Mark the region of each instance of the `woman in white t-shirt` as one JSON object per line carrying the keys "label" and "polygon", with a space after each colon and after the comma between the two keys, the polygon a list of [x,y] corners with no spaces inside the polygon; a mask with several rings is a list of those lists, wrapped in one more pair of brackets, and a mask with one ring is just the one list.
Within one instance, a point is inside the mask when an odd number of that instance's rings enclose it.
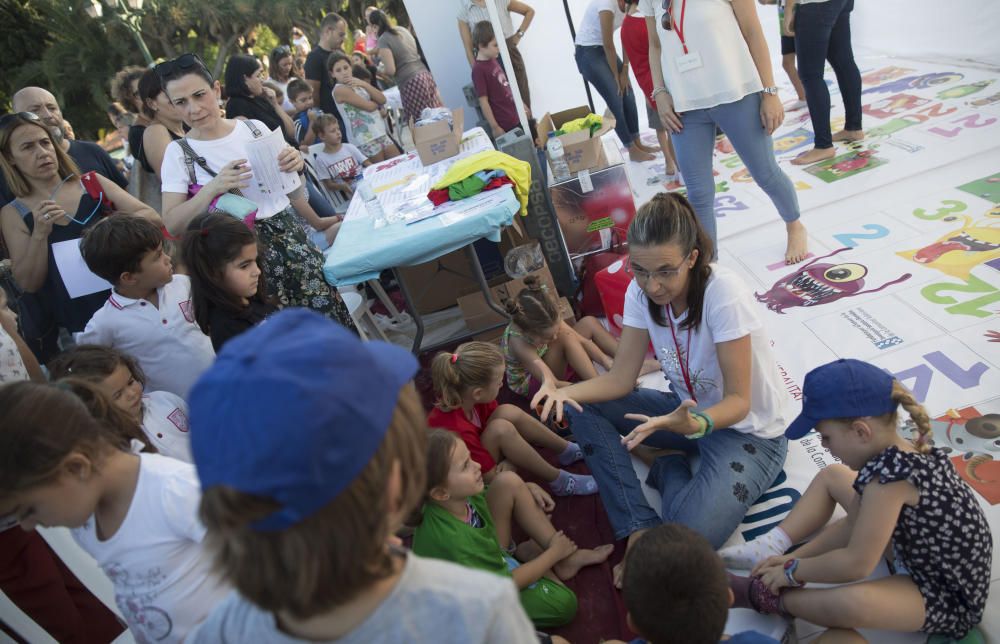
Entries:
{"label": "woman in white t-shirt", "polygon": [[[712,244],[686,198],[675,193],[661,193],[640,208],[628,231],[633,279],[626,294],[621,341],[610,373],[560,389],[546,381],[531,403],[533,407],[544,399],[543,419],[554,406],[558,418],[567,403],[571,428],[595,477],[616,538],[633,541],[644,531],[663,522],[679,522],[703,534],[716,547],[721,546],[741,522],[748,508],[772,483],[783,467],[787,446],[784,436],[783,389],[754,297],[738,275],[711,262]],[[640,444],[672,452],[653,461],[646,483],[661,491],[663,508],[659,514],[648,505],[627,452]],[[673,392],[633,388],[650,342]],[[699,457],[698,467],[691,467],[694,455]],[[620,568],[615,569],[616,584],[620,582]]]}
{"label": "woman in white t-shirt", "polygon": [[753,0],[674,0],[669,3],[656,0],[640,0],[639,7],[646,17],[650,44],[649,59],[653,80],[652,98],[663,123],[671,133],[679,168],[685,180],[689,197],[702,225],[713,241],[717,241],[715,214],[715,180],[713,176],[712,157],[717,126],[723,130],[755,181],[770,198],[786,225],[787,239],[785,262],[791,264],[802,261],[807,253],[807,233],[801,222],[797,196],[792,182],[778,165],[774,155],[771,134],[783,122],[784,112],[777,94],[768,49]]}
{"label": "woman in white t-shirt", "polygon": [[614,32],[620,28],[625,16],[626,0],[591,0],[578,27],[575,40],[575,58],[578,69],[585,80],[597,90],[616,119],[615,132],[628,151],[630,160],[639,162],[652,160],[656,148],[646,148],[639,139],[638,115],[634,93],[630,85],[627,54],[623,61],[618,58],[613,39]]}
{"label": "woman in white t-shirt", "polygon": [[[198,56],[186,54],[156,66],[167,95],[190,127],[186,136],[167,145],[161,169],[163,221],[172,234],[182,234],[197,215],[207,212],[219,196],[248,187],[254,175],[248,161],[247,144],[269,131],[261,121],[225,119],[219,111],[220,87]],[[258,203],[253,225],[260,244],[260,262],[277,299],[283,307],[296,306],[311,308],[352,329],[354,324],[338,293],[327,284],[323,275],[324,256],[307,238],[295,211],[312,213],[304,187],[300,186],[288,194],[270,193]],[[287,145],[277,156],[281,172],[299,172],[304,164],[299,151]],[[182,145],[187,144],[196,157],[191,158]],[[196,194],[190,195],[192,185],[200,185]]]}

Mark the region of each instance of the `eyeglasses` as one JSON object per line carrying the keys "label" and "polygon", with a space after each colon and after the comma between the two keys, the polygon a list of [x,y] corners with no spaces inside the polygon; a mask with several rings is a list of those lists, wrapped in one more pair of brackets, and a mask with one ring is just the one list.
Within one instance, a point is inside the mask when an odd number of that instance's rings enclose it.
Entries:
{"label": "eyeglasses", "polygon": [[661,5],[665,12],[661,19],[661,24],[662,28],[668,31],[672,31],[672,20],[671,16],[672,8],[672,0],[663,0]]}
{"label": "eyeglasses", "polygon": [[647,283],[652,279],[661,284],[667,283],[678,276],[682,272],[687,256],[681,264],[675,268],[652,271],[647,271],[632,265],[631,270],[637,282]]}
{"label": "eyeglasses", "polygon": [[25,120],[33,122],[39,122],[41,117],[31,112],[23,112],[10,113],[6,114],[0,118],[0,129],[6,128],[11,123],[19,120]]}
{"label": "eyeglasses", "polygon": [[207,67],[198,54],[188,53],[171,60],[165,61],[157,65],[154,69],[161,80],[165,80],[174,78],[188,72],[193,69],[201,68],[207,72]]}

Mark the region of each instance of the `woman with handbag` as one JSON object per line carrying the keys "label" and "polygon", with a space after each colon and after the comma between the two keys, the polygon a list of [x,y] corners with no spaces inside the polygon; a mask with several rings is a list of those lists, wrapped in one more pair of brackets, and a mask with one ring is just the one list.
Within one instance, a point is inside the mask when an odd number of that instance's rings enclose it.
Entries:
{"label": "woman with handbag", "polygon": [[159,216],[153,209],[131,196],[114,182],[94,172],[81,175],[75,163],[61,147],[53,142],[50,132],[33,113],[21,112],[0,117],[0,168],[15,199],[0,210],[0,229],[10,252],[14,279],[20,289],[37,298],[53,315],[55,323],[71,332],[82,331],[95,311],[103,306],[110,291],[106,289],[74,296],[67,287],[61,271],[79,268],[75,264],[57,260],[53,247],[62,242],[78,240],[86,229],[94,225],[111,210],[145,217],[160,224]]}
{"label": "woman with handbag", "polygon": [[[191,129],[185,138],[167,145],[161,172],[164,222],[171,234],[182,234],[194,217],[205,212],[222,211],[253,223],[260,241],[262,266],[282,306],[302,306],[316,310],[352,329],[354,324],[338,293],[325,282],[322,272],[323,254],[307,240],[305,232],[295,217],[296,211],[306,217],[318,219],[308,204],[305,189],[300,187],[285,195],[275,195],[265,204],[253,204],[240,195],[238,191],[248,187],[253,175],[246,153],[248,143],[266,131],[263,122],[252,120],[239,121],[222,117],[218,108],[221,89],[197,54],[186,54],[156,66],[167,95]],[[298,151],[289,145],[276,157],[281,172],[299,172],[305,163]]]}

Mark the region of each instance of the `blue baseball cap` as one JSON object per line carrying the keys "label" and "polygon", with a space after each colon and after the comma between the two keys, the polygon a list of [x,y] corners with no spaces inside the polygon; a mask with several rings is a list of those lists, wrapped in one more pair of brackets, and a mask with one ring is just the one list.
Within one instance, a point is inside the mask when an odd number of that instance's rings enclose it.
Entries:
{"label": "blue baseball cap", "polygon": [[840,359],[813,369],[806,375],[803,387],[802,412],[786,429],[785,436],[790,439],[798,439],[805,435],[821,421],[828,419],[877,416],[892,412],[897,408],[897,402],[892,399],[893,376],[876,366],[856,359]]}
{"label": "blue baseball cap", "polygon": [[277,531],[291,527],[322,508],[344,491],[366,466],[383,441],[395,409],[400,390],[416,373],[419,365],[412,353],[386,342],[363,342],[351,331],[308,309],[285,309],[227,343],[212,366],[197,381],[190,396],[191,447],[203,491],[221,484],[245,493],[274,499],[282,507],[251,525],[257,531]]}

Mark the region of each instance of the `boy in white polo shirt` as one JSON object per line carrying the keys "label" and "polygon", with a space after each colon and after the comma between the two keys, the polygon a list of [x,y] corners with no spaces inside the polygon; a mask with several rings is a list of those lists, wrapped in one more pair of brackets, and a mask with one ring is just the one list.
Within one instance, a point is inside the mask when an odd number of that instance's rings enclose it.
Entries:
{"label": "boy in white polo shirt", "polygon": [[191,303],[190,281],[186,275],[174,275],[170,258],[164,252],[161,230],[145,219],[124,215],[113,215],[86,231],[81,242],[81,252],[90,270],[113,284],[114,288],[105,305],[95,313],[82,333],[77,336],[77,342],[110,346],[135,357],[146,375],[148,389],[155,391],[167,391],[184,398],[200,374],[212,364],[215,355],[210,340],[195,323]]}

